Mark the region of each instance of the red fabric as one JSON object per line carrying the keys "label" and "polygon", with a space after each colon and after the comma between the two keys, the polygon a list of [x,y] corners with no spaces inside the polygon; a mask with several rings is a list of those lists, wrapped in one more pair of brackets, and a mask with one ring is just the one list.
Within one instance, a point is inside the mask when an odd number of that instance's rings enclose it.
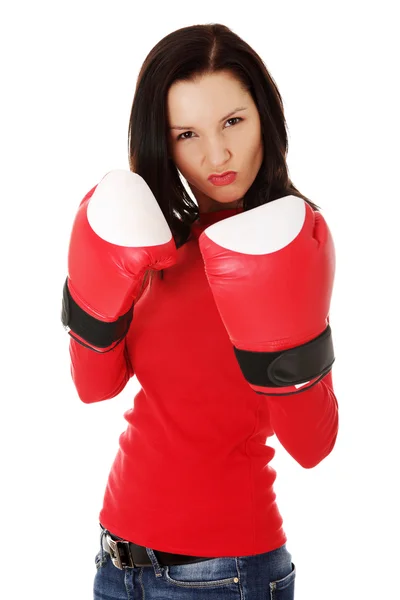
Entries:
{"label": "red fabric", "polygon": [[287,542],[273,487],[277,471],[270,465],[276,451],[266,443],[274,433],[293,458],[305,468],[314,467],[329,454],[335,443],[338,425],[338,409],[330,374],[312,388],[293,396],[270,398],[256,394],[244,379],[236,360],[232,346],[217,309],[207,281],[197,241],[201,231],[212,222],[236,213],[236,209],[227,209],[202,216],[192,229],[193,237],[178,250],[178,263],[164,272],[164,279],[155,278],[135,306],[134,317],[126,340],[107,354],[98,354],[70,340],[72,374],[78,394],[83,402],[92,403],[117,396],[134,372],[142,388],[134,398],[133,406],[123,414],[128,426],[119,438],[119,447],[108,478],[99,518],[102,525],[118,536],[157,550],[200,556],[246,556],[270,551]]}

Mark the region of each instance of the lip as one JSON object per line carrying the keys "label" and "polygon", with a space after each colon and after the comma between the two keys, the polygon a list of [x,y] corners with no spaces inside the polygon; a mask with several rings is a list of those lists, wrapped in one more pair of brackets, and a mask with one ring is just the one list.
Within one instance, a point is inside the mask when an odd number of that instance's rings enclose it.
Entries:
{"label": "lip", "polygon": [[213,184],[219,186],[223,185],[227,185],[233,182],[236,178],[237,173],[233,171],[227,171],[227,172],[220,174],[213,174],[208,177],[208,180]]}
{"label": "lip", "polygon": [[208,179],[222,177],[224,177],[229,174],[234,173],[236,172],[232,171],[227,171],[225,172],[220,174],[214,173],[209,176]]}

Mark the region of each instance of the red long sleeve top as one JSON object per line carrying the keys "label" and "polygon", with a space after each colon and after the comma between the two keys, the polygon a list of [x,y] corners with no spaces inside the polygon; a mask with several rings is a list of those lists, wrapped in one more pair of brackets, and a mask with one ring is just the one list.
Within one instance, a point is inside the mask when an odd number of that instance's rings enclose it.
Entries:
{"label": "red long sleeve top", "polygon": [[119,394],[134,373],[141,385],[131,408],[124,413],[127,425],[119,440],[119,448],[109,474],[99,520],[109,531],[127,540],[162,551],[208,557],[254,555],[272,550],[287,542],[273,486],[277,473],[271,465],[275,450],[266,443],[274,433],[287,451],[304,468],[313,468],[330,453],[335,443],[338,429],[338,405],[333,391],[331,373],[311,388],[295,395],[276,398],[256,394],[245,380],[236,361],[232,345],[219,314],[206,278],[197,238],[207,225],[237,213],[236,209],[225,209],[218,212],[203,214],[192,227],[191,237],[178,251],[178,263],[164,271],[164,278],[155,277],[135,305],[134,315],[127,338],[110,352],[100,355],[70,339],[71,372],[78,395],[83,402],[92,403],[109,399]]}

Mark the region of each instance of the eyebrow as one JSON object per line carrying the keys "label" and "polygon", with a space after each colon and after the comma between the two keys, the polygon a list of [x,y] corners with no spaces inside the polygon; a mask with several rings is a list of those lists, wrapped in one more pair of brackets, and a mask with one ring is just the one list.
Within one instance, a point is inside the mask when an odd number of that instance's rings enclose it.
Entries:
{"label": "eyebrow", "polygon": [[[247,109],[247,107],[240,107],[236,108],[221,119],[220,119],[219,123],[224,121],[236,113]],[[192,126],[172,126],[168,128],[171,130],[177,129],[175,130],[185,130],[194,129],[194,127]]]}

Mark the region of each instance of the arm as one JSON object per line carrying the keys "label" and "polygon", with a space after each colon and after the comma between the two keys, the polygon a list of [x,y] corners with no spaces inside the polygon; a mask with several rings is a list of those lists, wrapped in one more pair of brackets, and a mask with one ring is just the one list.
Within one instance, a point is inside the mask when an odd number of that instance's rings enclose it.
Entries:
{"label": "arm", "polygon": [[62,321],[70,336],[71,374],[79,396],[84,403],[92,403],[111,398],[120,393],[134,372],[128,356],[126,339],[134,313],[134,308],[140,297],[147,270],[160,270],[176,264],[176,249],[172,234],[160,208],[150,189],[140,176],[129,171],[117,170],[109,172],[85,197],[81,203],[72,228],[68,256],[68,276],[63,289]]}
{"label": "arm", "polygon": [[338,407],[332,386],[331,368],[334,361],[334,355],[329,316],[329,309],[335,269],[335,255],[333,241],[328,226],[320,213],[315,213],[307,203],[295,196],[287,196],[216,223],[203,232],[199,240],[209,283],[244,377],[255,392],[263,396],[270,409],[272,426],[280,442],[296,461],[307,469],[315,466],[332,451],[338,433]]}
{"label": "arm", "polygon": [[338,404],[334,392],[332,382],[332,374],[330,371],[321,381],[300,393],[286,396],[267,396],[269,406],[272,426],[279,441],[291,456],[304,468],[313,468],[330,454],[335,444],[338,432]]}
{"label": "arm", "polygon": [[110,351],[106,353],[97,353],[82,345],[71,337],[69,347],[71,362],[71,373],[73,381],[79,397],[85,403],[92,403],[110,399],[118,395],[122,391],[129,380],[134,375],[134,371],[130,362],[127,350],[125,339]]}
{"label": "arm", "polygon": [[[71,362],[71,375],[76,389],[81,400],[85,403],[92,403],[110,399],[116,397],[125,387],[130,378],[135,374],[129,354],[127,342],[131,330],[129,330],[126,338],[109,352],[103,353],[94,352],[89,348],[81,344],[71,337],[69,347]],[[150,279],[145,277],[142,288],[136,300],[136,305],[149,285]]]}

